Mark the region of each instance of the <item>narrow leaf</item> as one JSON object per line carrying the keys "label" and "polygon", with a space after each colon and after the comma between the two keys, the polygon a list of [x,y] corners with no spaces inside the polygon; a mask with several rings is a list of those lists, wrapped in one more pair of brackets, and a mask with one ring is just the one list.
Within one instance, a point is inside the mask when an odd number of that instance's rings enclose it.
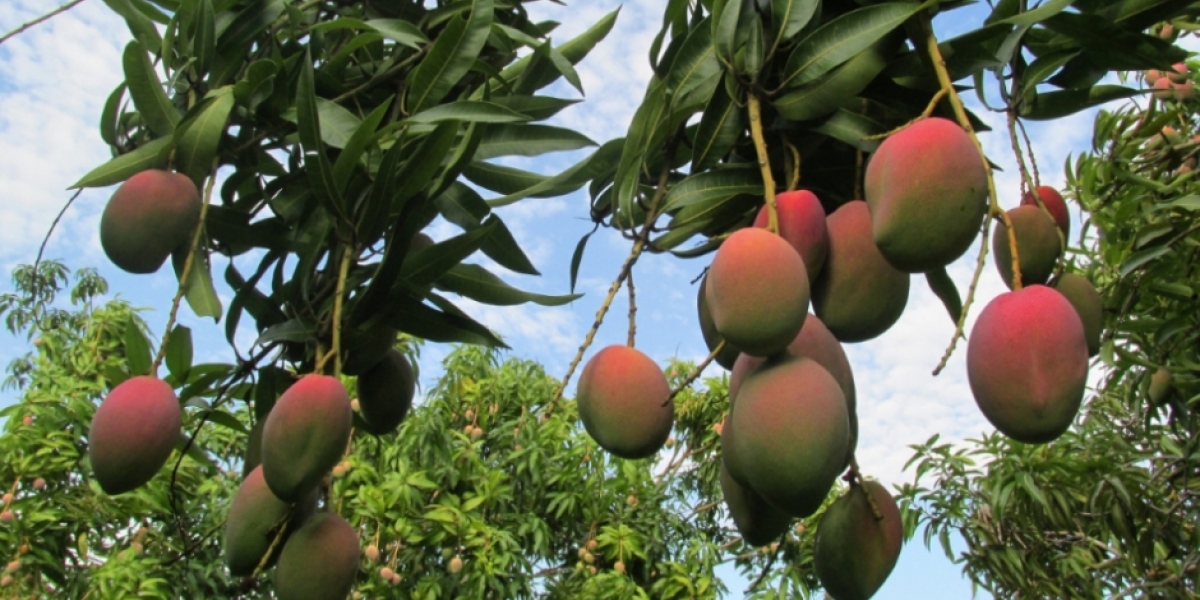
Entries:
{"label": "narrow leaf", "polygon": [[490,32],[493,15],[493,0],[473,0],[471,11],[466,19],[459,16],[452,18],[433,44],[427,55],[408,77],[409,87],[407,98],[408,114],[416,114],[437,104],[468,71],[483,48]]}
{"label": "narrow leaf", "polygon": [[789,57],[784,70],[783,81],[785,85],[798,86],[815,80],[861,52],[898,27],[924,6],[914,3],[886,3],[857,9],[838,17],[823,25],[799,43]]}
{"label": "narrow leaf", "polygon": [[453,292],[476,301],[490,305],[509,306],[531,302],[544,306],[559,306],[570,302],[582,296],[582,294],[574,294],[563,296],[550,296],[526,292],[511,286],[495,275],[480,266],[471,264],[458,264],[437,279],[437,286],[442,289]]}
{"label": "narrow leaf", "polygon": [[125,48],[122,61],[127,85],[132,100],[143,120],[157,137],[172,135],[180,117],[178,111],[167,96],[143,46],[138,41],[131,41]]}
{"label": "narrow leaf", "polygon": [[164,137],[153,140],[128,153],[116,157],[89,172],[68,189],[103,187],[124,181],[135,174],[148,169],[160,168],[166,165],[168,157],[173,146],[173,141],[171,137]]}
{"label": "narrow leaf", "polygon": [[197,184],[210,174],[219,144],[234,104],[234,98],[231,87],[225,87],[214,97],[201,106],[199,110],[181,124],[176,133],[176,169],[190,176]]}

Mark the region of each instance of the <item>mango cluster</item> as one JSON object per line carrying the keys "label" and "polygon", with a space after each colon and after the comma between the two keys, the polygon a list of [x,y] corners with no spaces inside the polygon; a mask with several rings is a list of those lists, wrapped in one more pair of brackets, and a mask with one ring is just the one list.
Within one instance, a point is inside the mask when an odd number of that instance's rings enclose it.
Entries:
{"label": "mango cluster", "polygon": [[185,174],[160,170],[146,170],[132,176],[119,187],[107,204],[101,216],[100,241],[105,254],[116,266],[130,273],[145,274],[156,272],[173,252],[186,252],[200,219],[201,205],[199,190],[193,181]]}

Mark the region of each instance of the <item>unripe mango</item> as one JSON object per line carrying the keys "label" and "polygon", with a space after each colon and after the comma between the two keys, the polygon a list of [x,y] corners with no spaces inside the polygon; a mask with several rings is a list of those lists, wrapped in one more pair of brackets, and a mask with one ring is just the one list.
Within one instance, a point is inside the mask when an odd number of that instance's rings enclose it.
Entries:
{"label": "unripe mango", "polygon": [[1087,346],[1083,325],[1069,301],[1061,294],[1046,286],[1032,285],[1015,292],[1004,293],[992,300],[980,313],[969,339],[966,358],[969,384],[978,405],[985,416],[999,431],[1016,440],[1027,443],[1044,443],[1059,437],[1071,424],[1083,398],[1088,370]]}
{"label": "unripe mango", "polygon": [[349,375],[361,375],[382,361],[389,351],[393,349],[396,343],[398,333],[395,329],[387,326],[380,326],[365,332],[348,331],[343,337],[343,344],[345,357],[342,366],[342,373]]}
{"label": "unripe mango", "polygon": [[353,587],[357,575],[359,562],[359,542],[357,533],[346,520],[334,513],[324,512],[312,516],[288,539],[280,555],[274,578],[276,596],[281,600],[344,600]]}
{"label": "unripe mango", "polygon": [[811,359],[784,354],[768,360],[747,375],[738,393],[729,428],[736,431],[731,441],[737,448],[729,471],[740,470],[751,488],[777,509],[792,516],[808,517],[821,505],[843,467],[849,441],[849,422],[844,395],[838,383],[828,371]]}
{"label": "unripe mango", "polygon": [[171,386],[156,378],[148,376],[137,376],[129,379],[114,388],[97,409],[90,426],[88,451],[97,482],[106,493],[116,495],[136,489],[150,480],[166,462],[181,436],[182,415],[178,399]]}
{"label": "unripe mango", "polygon": [[882,485],[874,481],[864,481],[859,485],[855,485],[829,507],[820,520],[814,550],[814,565],[819,579],[831,598],[839,600],[868,600],[878,591],[896,564],[901,550],[903,529],[899,510],[893,498]]}
{"label": "unripe mango", "polygon": [[1087,342],[1089,358],[1099,353],[1103,321],[1103,313],[1102,298],[1094,286],[1083,276],[1071,273],[1065,273],[1052,286],[1072,304],[1080,318],[1083,325]]}
{"label": "unripe mango", "polygon": [[872,156],[865,173],[864,191],[871,215],[873,238],[882,255],[898,270],[910,273],[930,271],[946,266],[966,252],[979,232],[987,207],[987,170],[968,133],[953,121],[936,117],[922,119],[889,136]]}
{"label": "unripe mango", "polygon": [[287,389],[274,405],[265,422],[263,432],[262,459],[263,475],[272,492],[283,501],[295,502],[316,486],[324,476],[339,462],[349,440],[352,424],[352,413],[346,389],[336,377],[315,374],[304,377]]}
{"label": "unripe mango", "polygon": [[396,350],[390,350],[380,362],[358,377],[359,407],[367,430],[374,435],[382,435],[395,430],[403,420],[411,407],[415,391],[415,376],[411,365],[405,356]]}
{"label": "unripe mango", "polygon": [[[828,234],[824,208],[815,194],[806,190],[798,190],[779,193],[776,198],[779,235],[791,245],[803,259],[810,282],[816,279],[823,268],[828,252]],[[753,226],[760,228],[767,228],[769,224],[769,211],[765,204],[758,213]]]}
{"label": "unripe mango", "polygon": [[785,348],[800,330],[807,315],[810,291],[804,262],[792,246],[780,237],[762,229],[746,228],[737,231],[724,241],[713,260],[707,276],[706,301],[717,330],[726,341],[742,352],[756,356],[768,356]]}
{"label": "unripe mango", "polygon": [[[223,553],[231,574],[235,576],[245,576],[251,574],[266,554],[274,539],[276,528],[282,526],[284,518],[288,516],[290,505],[276,497],[267,486],[260,467],[253,469],[240,486],[232,501],[226,520]],[[301,522],[315,510],[318,498],[315,487],[306,497],[299,502],[290,521],[293,528]],[[282,547],[278,545],[267,564],[274,564]]]}
{"label": "unripe mango", "polygon": [[157,271],[174,250],[189,243],[199,222],[201,207],[199,191],[190,178],[183,174],[159,170],[147,170],[132,176],[119,187],[106,206],[101,216],[100,241],[107,256],[116,266],[130,273],[145,274]]}
{"label": "unripe mango", "polygon": [[830,238],[830,250],[822,275],[814,284],[812,295],[813,310],[839,341],[846,342],[865,341],[881,335],[899,319],[906,305],[909,292],[909,275],[893,267],[883,256],[872,239],[871,216],[865,201],[851,201],[841,206],[828,217],[827,222]]}
{"label": "unripe mango", "polygon": [[636,459],[652,456],[662,448],[670,434],[674,413],[674,403],[670,400],[670,387],[663,372],[653,360],[638,350],[626,346],[614,345],[603,349],[590,359],[581,374],[577,390],[577,400],[580,417],[589,435],[603,448],[612,454],[621,458]]}
{"label": "unripe mango", "polygon": [[786,530],[791,519],[789,515],[773,507],[751,489],[736,482],[729,474],[722,461],[720,466],[719,481],[725,503],[734,522],[745,543],[751,546],[762,546],[778,538]]}
{"label": "unripe mango", "polygon": [[[706,299],[707,275],[700,281],[697,300],[697,311],[700,323],[701,333],[706,345],[710,352],[723,340],[717,331],[708,308]],[[714,360],[721,366],[728,370],[732,368],[739,352],[732,344],[726,343]]]}
{"label": "unripe mango", "polygon": [[[1060,255],[1062,247],[1056,223],[1036,206],[1026,205],[1007,211],[1016,233],[1016,239],[1020,264],[1022,285],[1043,284],[1049,279]],[[1012,290],[1012,256],[1007,226],[1000,220],[992,234],[992,246],[997,268],[1006,285]]]}

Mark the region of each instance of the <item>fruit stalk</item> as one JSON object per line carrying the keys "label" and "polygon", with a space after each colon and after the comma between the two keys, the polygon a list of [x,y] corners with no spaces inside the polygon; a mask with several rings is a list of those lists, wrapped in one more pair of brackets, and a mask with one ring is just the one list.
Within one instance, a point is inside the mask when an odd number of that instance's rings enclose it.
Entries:
{"label": "fruit stalk", "polygon": [[[768,230],[772,233],[778,234],[779,230],[775,190],[775,183],[771,171],[766,144],[763,134],[760,100],[756,94],[750,93],[748,100],[748,109],[751,133],[755,148],[759,167],[762,174],[765,198],[768,209]],[[799,165],[797,161],[797,174],[799,171]]]}
{"label": "fruit stalk", "polygon": [[[561,398],[584,354],[594,340],[595,336],[620,288],[630,276],[633,267],[646,247],[652,225],[657,218],[659,205],[667,190],[667,185],[671,169],[670,161],[665,161],[655,191],[648,206],[646,222],[636,238],[629,254],[623,264],[617,278],[612,282],[605,298],[598,310],[593,324],[569,365],[567,371],[546,408],[546,414],[550,413]],[[674,140],[668,146],[667,157],[673,154],[675,145]]]}
{"label": "fruit stalk", "polygon": [[703,371],[716,357],[724,348],[726,343],[725,340],[721,340],[701,363],[695,367],[681,383],[672,390],[668,398],[663,404],[664,407],[669,403],[681,392],[692,384],[700,375]]}
{"label": "fruit stalk", "polygon": [[157,377],[158,369],[164,359],[170,335],[173,329],[182,300],[189,287],[191,271],[194,267],[195,257],[199,243],[204,231],[206,215],[211,200],[219,164],[215,159],[208,179],[196,229],[193,234],[185,261],[179,276],[179,284],[171,306],[167,323],[164,329],[162,339],[149,371],[149,375]]}
{"label": "fruit stalk", "polygon": [[260,574],[266,569],[271,558],[275,553],[279,545],[286,536],[288,527],[295,511],[296,505],[292,504],[289,508],[286,514],[277,525],[276,533],[262,558],[248,579],[257,579]]}
{"label": "fruit stalk", "polygon": [[342,362],[341,343],[342,316],[346,282],[352,255],[351,248],[348,246],[343,249],[342,259],[340,263],[334,306],[332,329],[332,339],[335,370],[335,375],[341,373]]}
{"label": "fruit stalk", "polygon": [[626,283],[629,300],[628,325],[627,346],[631,347],[635,347],[636,328],[636,314],[637,310],[636,303],[636,295],[633,274],[631,270],[628,274]]}
{"label": "fruit stalk", "polygon": [[[961,99],[955,91],[932,29],[931,16],[923,11],[918,19],[921,30],[925,38],[926,47],[941,88],[948,96],[957,121],[968,134],[984,164],[987,177],[989,208],[992,217],[997,217],[1005,223],[1007,229],[1013,266],[1013,291],[1021,289],[1020,266],[1015,231],[1007,214],[999,207],[996,188],[991,166],[987,159],[986,154],[970,122]],[[963,308],[964,318],[969,310],[970,302],[969,297]],[[986,246],[988,241],[985,237],[980,244]],[[956,338],[962,334],[960,330],[955,333]]]}
{"label": "fruit stalk", "polygon": [[985,219],[983,225],[982,243],[972,279],[963,302],[963,307],[956,325],[955,331],[951,341],[938,364],[932,372],[932,376],[937,376],[946,366],[957,345],[958,340],[963,337],[969,307],[973,301],[979,280],[986,263],[989,247],[988,241],[990,232],[991,219]]}

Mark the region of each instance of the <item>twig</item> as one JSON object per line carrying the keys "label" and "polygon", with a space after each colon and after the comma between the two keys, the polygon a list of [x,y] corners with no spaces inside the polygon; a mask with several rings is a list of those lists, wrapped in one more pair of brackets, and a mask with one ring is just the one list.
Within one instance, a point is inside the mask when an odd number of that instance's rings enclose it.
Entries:
{"label": "twig", "polygon": [[701,363],[694,368],[687,378],[672,390],[667,400],[661,405],[665,407],[680,393],[694,382],[702,372],[716,357],[724,348],[726,343],[722,339],[717,345]]}
{"label": "twig", "polygon": [[334,306],[332,329],[332,337],[335,371],[335,376],[341,373],[342,360],[341,349],[341,335],[342,323],[341,323],[345,286],[352,255],[351,247],[347,246],[343,250],[343,254],[339,270]]}
{"label": "twig", "polygon": [[627,276],[626,284],[629,300],[628,327],[627,346],[631,348],[635,347],[636,327],[636,314],[637,310],[636,306],[635,287],[632,269]]}
{"label": "twig", "polygon": [[756,94],[751,93],[748,99],[748,108],[751,134],[755,148],[759,167],[762,175],[766,205],[768,209],[768,230],[773,233],[779,233],[778,213],[775,194],[775,184],[772,174],[765,140],[763,134],[760,100]]}
{"label": "twig", "polygon": [[209,177],[197,226],[193,234],[188,253],[181,272],[178,289],[172,302],[172,306],[160,345],[149,371],[150,375],[157,377],[158,369],[164,359],[170,336],[175,323],[181,302],[189,287],[191,272],[194,266],[198,245],[205,228],[205,221],[216,178],[218,163],[214,159],[214,164]]}
{"label": "twig", "polygon": [[41,16],[34,19],[7,33],[2,37],[0,37],[0,44],[1,44],[31,28],[56,16],[71,9],[85,0],[73,0],[61,6],[60,6]]}
{"label": "twig", "polygon": [[963,303],[963,307],[961,312],[951,341],[938,364],[932,372],[932,376],[937,376],[946,366],[957,345],[958,340],[962,337],[965,330],[965,325],[970,306],[973,302],[978,283],[986,264],[986,260],[989,250],[988,240],[990,231],[990,219],[984,219],[981,246],[973,276]]}

